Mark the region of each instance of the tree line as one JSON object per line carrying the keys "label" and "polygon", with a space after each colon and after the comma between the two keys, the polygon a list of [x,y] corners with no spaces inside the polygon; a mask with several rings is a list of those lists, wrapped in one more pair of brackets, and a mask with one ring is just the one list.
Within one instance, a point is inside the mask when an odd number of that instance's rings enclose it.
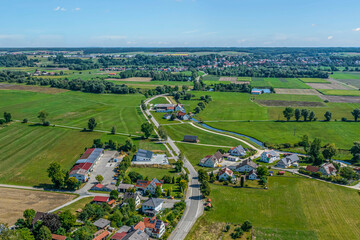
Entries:
{"label": "tree line", "polygon": [[[283,111],[283,116],[287,119],[285,120],[289,121],[294,117],[297,122],[298,122],[302,117],[304,122],[309,121],[314,121],[318,120],[314,112],[310,110],[306,109],[295,109],[291,107],[286,107]],[[360,109],[357,108],[350,112],[354,116],[354,121],[357,122],[360,117]],[[325,119],[325,121],[331,121],[332,117],[332,113],[330,111],[326,111],[324,115]],[[341,121],[347,121],[347,119],[343,117]]]}

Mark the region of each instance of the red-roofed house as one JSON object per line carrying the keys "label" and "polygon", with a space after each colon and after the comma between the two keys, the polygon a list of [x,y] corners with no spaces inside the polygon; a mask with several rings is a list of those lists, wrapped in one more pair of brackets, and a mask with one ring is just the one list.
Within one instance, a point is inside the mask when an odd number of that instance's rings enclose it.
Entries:
{"label": "red-roofed house", "polygon": [[162,182],[154,178],[152,181],[138,180],[136,186],[136,190],[140,190],[144,192],[145,193],[146,191],[150,191],[151,194],[155,194],[156,187],[159,186],[162,192]]}
{"label": "red-roofed house", "polygon": [[109,197],[101,196],[95,196],[92,201],[94,203],[99,203],[97,204],[106,203],[109,201]]}
{"label": "red-roofed house", "polygon": [[116,233],[109,239],[114,240],[121,240],[128,234],[126,232],[122,232],[120,233]]}
{"label": "red-roofed house", "polygon": [[139,230],[144,231],[145,229],[145,225],[143,221],[138,222],[136,225],[135,224],[133,228],[135,229],[133,230]]}
{"label": "red-roofed house", "polygon": [[314,172],[314,173],[319,171],[321,169],[318,167],[309,165],[306,167],[306,171]]}
{"label": "red-roofed house", "polygon": [[158,219],[155,218],[157,217],[154,217],[150,218],[144,218],[143,220],[145,227],[145,232],[150,236],[154,238],[161,238],[165,231],[165,226],[164,222]]}
{"label": "red-roofed house", "polygon": [[94,236],[93,240],[106,240],[107,238],[110,234],[109,232],[105,230],[106,231],[102,231],[99,235],[95,236]]}
{"label": "red-roofed house", "polygon": [[233,179],[234,177],[233,171],[228,168],[224,167],[226,168],[223,168],[223,169],[219,171],[218,176],[219,181],[222,180],[222,181],[226,181],[230,179]]}
{"label": "red-roofed house", "polygon": [[52,240],[65,240],[66,238],[66,236],[54,234],[52,234]]}
{"label": "red-roofed house", "polygon": [[112,200],[109,201],[108,204],[110,207],[114,207],[116,202],[113,198]]}

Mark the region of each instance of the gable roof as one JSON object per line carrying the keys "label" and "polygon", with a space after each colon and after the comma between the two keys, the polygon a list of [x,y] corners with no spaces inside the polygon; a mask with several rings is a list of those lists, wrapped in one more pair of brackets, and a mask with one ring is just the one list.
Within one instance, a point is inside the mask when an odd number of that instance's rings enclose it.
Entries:
{"label": "gable roof", "polygon": [[139,230],[137,230],[132,232],[131,232],[126,235],[122,240],[145,240],[149,239],[149,236],[145,233]]}
{"label": "gable roof", "polygon": [[156,198],[150,198],[142,204],[144,205],[142,206],[146,206],[150,207],[155,208],[160,205],[164,202],[162,199]]}
{"label": "gable roof", "polygon": [[320,168],[325,170],[326,173],[329,174],[329,175],[337,172],[337,170],[332,163],[326,163],[322,164]]}
{"label": "gable roof", "polygon": [[65,240],[66,238],[66,236],[56,234],[52,234],[52,240]]}
{"label": "gable roof", "polygon": [[321,169],[320,168],[316,166],[308,165],[306,168],[307,171],[313,172],[317,172]]}
{"label": "gable roof", "polygon": [[198,141],[199,140],[197,136],[189,135],[185,135],[184,137],[184,141]]}
{"label": "gable roof", "polygon": [[224,168],[223,169],[219,171],[219,176],[225,173],[230,176],[234,175],[233,174],[233,171],[226,167]]}
{"label": "gable roof", "polygon": [[109,235],[109,232],[105,230],[106,231],[101,232],[99,235],[92,239],[95,240],[101,240],[105,238]]}
{"label": "gable roof", "polygon": [[145,188],[151,184],[155,187],[158,186],[160,186],[161,188],[162,184],[159,180],[158,181],[155,177],[154,179],[150,181],[142,180],[137,180],[136,187],[141,188]]}
{"label": "gable roof", "polygon": [[278,153],[273,150],[269,150],[271,151],[265,151],[261,154],[263,155],[263,154],[267,156],[268,157],[279,157],[280,156],[279,153]]}
{"label": "gable roof", "polygon": [[139,230],[144,231],[145,227],[145,225],[143,221],[138,222],[136,225],[135,224],[133,228],[136,230]]}
{"label": "gable roof", "polygon": [[257,170],[256,169],[252,169],[249,173],[249,175],[252,175],[253,174],[257,176]]}
{"label": "gable roof", "polygon": [[118,232],[116,233],[109,239],[114,240],[122,240],[127,234],[127,232],[122,232],[120,233]]}
{"label": "gable roof", "polygon": [[239,146],[233,147],[230,149],[231,151],[235,150],[239,152],[245,152],[245,150],[243,146],[241,145],[237,145]]}
{"label": "gable roof", "polygon": [[212,156],[215,158],[217,159],[215,160],[220,160],[223,156],[223,154],[219,151],[218,151]]}
{"label": "gable roof", "polygon": [[242,161],[236,168],[242,167],[248,165],[253,168],[257,168],[258,167],[257,164],[249,159],[245,159],[247,160]]}
{"label": "gable roof", "polygon": [[109,198],[110,197],[100,196],[95,196],[92,201],[95,202],[108,202]]}
{"label": "gable roof", "polygon": [[285,156],[283,159],[285,158],[286,159],[290,161],[292,162],[290,163],[298,162],[300,159],[297,154],[290,154],[292,155]]}

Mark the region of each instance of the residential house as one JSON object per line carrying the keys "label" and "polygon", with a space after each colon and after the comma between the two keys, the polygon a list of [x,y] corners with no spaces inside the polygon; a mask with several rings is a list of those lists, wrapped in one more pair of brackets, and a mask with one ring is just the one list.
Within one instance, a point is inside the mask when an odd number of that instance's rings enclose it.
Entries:
{"label": "residential house", "polygon": [[150,198],[142,204],[142,210],[145,214],[146,213],[154,215],[158,214],[161,210],[164,202],[162,199],[154,198]]}
{"label": "residential house", "polygon": [[131,229],[131,228],[125,225],[123,226],[109,239],[114,240],[122,240],[128,233]]}
{"label": "residential house", "polygon": [[258,170],[254,169],[250,171],[248,177],[249,180],[256,180],[258,178],[257,171]]}
{"label": "residential house", "polygon": [[196,136],[189,135],[185,135],[183,141],[186,142],[198,143],[199,141],[198,137]]}
{"label": "residential house", "polygon": [[154,238],[161,238],[165,231],[165,225],[163,221],[158,219],[157,220],[155,216],[151,218],[144,218],[143,221],[145,225],[145,232],[150,236]]}
{"label": "residential house", "polygon": [[140,194],[135,192],[136,193],[132,192],[125,192],[124,195],[123,199],[124,203],[127,199],[134,199],[135,203],[135,207],[136,206],[140,205],[141,201]]}
{"label": "residential house", "polygon": [[66,236],[56,234],[52,234],[52,240],[66,240]]}
{"label": "residential house", "polygon": [[110,225],[111,221],[110,221],[106,219],[101,218],[99,219],[92,224],[99,229],[107,229]]}
{"label": "residential house", "polygon": [[260,161],[267,163],[271,163],[280,159],[280,155],[276,152],[272,150],[268,151],[264,151],[261,155],[261,157]]}
{"label": "residential house", "polygon": [[99,231],[94,234],[94,238],[91,240],[106,240],[110,234],[108,231],[104,230],[101,230]]}
{"label": "residential house", "polygon": [[230,179],[231,180],[235,177],[233,173],[233,171],[228,168],[224,167],[226,168],[223,168],[223,169],[219,171],[218,176],[218,180],[221,181],[226,181]]}
{"label": "residential house", "polygon": [[149,237],[146,233],[139,230],[135,230],[135,231],[130,232],[121,240],[148,240],[149,238]]}
{"label": "residential house", "polygon": [[308,171],[315,173],[315,172],[319,172],[320,168],[316,166],[308,165],[305,170]]}
{"label": "residential house", "polygon": [[185,111],[184,107],[180,104],[155,104],[155,106],[154,106],[156,110],[156,112],[179,112],[177,111],[185,112]]}
{"label": "residential house", "polygon": [[229,150],[229,154],[233,156],[242,156],[246,155],[246,150],[242,147],[244,146],[239,145],[235,147],[234,147]]}
{"label": "residential house", "polygon": [[163,117],[163,119],[170,120],[171,118],[171,114],[165,114]]}
{"label": "residential house", "polygon": [[240,164],[235,167],[235,171],[240,172],[251,172],[249,171],[253,170],[257,169],[258,165],[254,162],[249,159],[245,159],[247,160],[242,161]]}
{"label": "residential house", "polygon": [[323,163],[320,167],[319,171],[324,175],[329,176],[336,176],[337,172],[337,170],[332,163],[328,162],[329,163]]}
{"label": "residential house", "polygon": [[109,197],[101,196],[95,196],[92,201],[92,203],[100,204],[107,203],[109,201]]}
{"label": "residential house", "polygon": [[240,160],[239,156],[235,156],[227,154],[223,156],[227,158],[226,159],[229,161],[233,161],[236,162]]}
{"label": "residential house", "polygon": [[139,190],[143,192],[144,194],[147,190],[148,191],[152,194],[155,194],[156,188],[158,185],[160,188],[162,192],[162,182],[155,178],[154,179],[150,181],[142,180],[138,180],[136,184],[136,190]]}
{"label": "residential house", "polygon": [[190,118],[190,116],[184,112],[179,111],[179,112],[176,113],[176,117],[181,120],[189,120]]}
{"label": "residential house", "polygon": [[298,156],[299,155],[293,154],[286,156],[278,161],[275,166],[275,167],[282,168],[287,168],[291,166],[298,166],[298,164],[300,160]]}
{"label": "residential house", "polygon": [[223,160],[223,154],[221,152],[217,151],[214,155],[210,155],[206,156],[202,159],[200,160],[199,165],[205,167],[209,167],[213,168],[218,166]]}

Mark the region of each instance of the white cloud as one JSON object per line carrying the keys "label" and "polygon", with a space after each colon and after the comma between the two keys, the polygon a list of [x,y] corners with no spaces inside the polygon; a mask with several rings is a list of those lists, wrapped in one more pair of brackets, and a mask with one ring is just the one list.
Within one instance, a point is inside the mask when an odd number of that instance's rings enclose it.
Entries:
{"label": "white cloud", "polygon": [[356,28],[352,30],[355,31],[357,32],[360,31],[360,28]]}
{"label": "white cloud", "polygon": [[80,11],[82,9],[80,8],[75,8],[74,11]]}
{"label": "white cloud", "polygon": [[184,34],[189,34],[198,32],[198,30],[189,30],[191,31],[186,31],[182,33]]}
{"label": "white cloud", "polygon": [[310,25],[313,27],[314,27],[317,25],[315,24]]}
{"label": "white cloud", "polygon": [[21,39],[25,36],[21,35],[12,35],[2,34],[4,35],[0,35],[0,39]]}
{"label": "white cloud", "polygon": [[333,39],[333,36],[328,36],[327,40],[328,39],[329,40]]}
{"label": "white cloud", "polygon": [[67,10],[63,7],[57,6],[55,9],[54,7],[54,11],[65,11]]}
{"label": "white cloud", "polygon": [[113,35],[103,35],[105,36],[100,36],[94,37],[95,39],[104,40],[117,40],[126,39],[127,37],[128,36]]}

